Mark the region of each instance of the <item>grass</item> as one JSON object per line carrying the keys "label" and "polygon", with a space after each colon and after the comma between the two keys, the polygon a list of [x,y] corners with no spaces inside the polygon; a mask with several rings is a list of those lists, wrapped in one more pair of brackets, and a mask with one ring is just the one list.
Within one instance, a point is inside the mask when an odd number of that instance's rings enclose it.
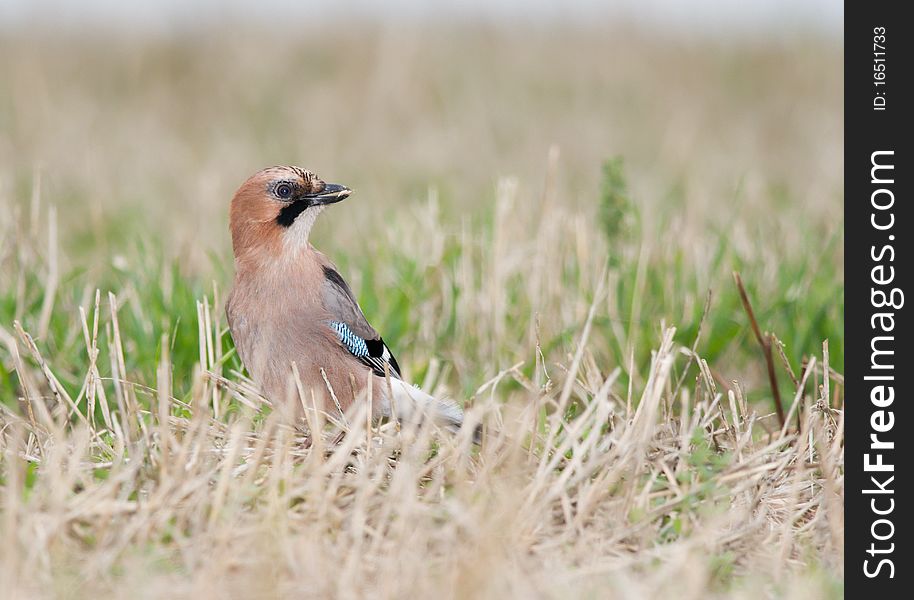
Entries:
{"label": "grass", "polygon": [[[659,597],[840,596],[843,537],[843,293],[840,147],[840,55],[828,39],[726,46],[621,33],[609,41],[598,31],[520,33],[457,28],[399,31],[354,26],[333,50],[306,39],[287,41],[239,28],[237,38],[35,40],[14,33],[0,39],[0,412],[0,578],[8,596],[429,596]],[[225,327],[222,306],[232,275],[225,214],[232,190],[252,171],[269,163],[300,163],[356,189],[356,195],[322,217],[314,243],[334,258],[407,374],[427,391],[459,399],[487,429],[485,444],[366,422],[365,415],[308,414],[313,436],[276,418],[245,377]],[[732,273],[739,272],[764,341],[775,339],[772,356],[787,423],[777,418],[765,359]]]}

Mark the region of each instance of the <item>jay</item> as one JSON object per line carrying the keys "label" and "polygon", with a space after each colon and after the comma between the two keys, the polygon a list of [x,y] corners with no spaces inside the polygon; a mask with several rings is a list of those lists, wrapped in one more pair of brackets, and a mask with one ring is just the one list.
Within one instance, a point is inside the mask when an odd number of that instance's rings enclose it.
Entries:
{"label": "jay", "polygon": [[234,284],[226,305],[229,328],[240,358],[251,377],[275,406],[295,410],[300,404],[292,367],[294,363],[306,394],[314,394],[318,408],[332,412],[348,410],[354,403],[371,401],[372,416],[414,419],[427,415],[439,425],[451,430],[459,429],[464,415],[458,404],[432,397],[403,380],[396,358],[375,329],[368,322],[350,288],[332,262],[309,243],[309,235],[316,219],[326,207],[350,197],[351,190],[341,185],[325,183],[312,172],[291,165],[263,169],[241,185],[230,204],[230,224],[235,266]]}

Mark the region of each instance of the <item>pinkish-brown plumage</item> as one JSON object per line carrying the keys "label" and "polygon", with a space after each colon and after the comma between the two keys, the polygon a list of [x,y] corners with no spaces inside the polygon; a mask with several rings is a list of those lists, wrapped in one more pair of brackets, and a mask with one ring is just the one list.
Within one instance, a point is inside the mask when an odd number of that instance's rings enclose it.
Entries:
{"label": "pinkish-brown plumage", "polygon": [[260,171],[242,184],[231,202],[230,223],[236,271],[234,283],[226,308],[230,330],[240,357],[251,377],[277,407],[297,412],[301,404],[291,366],[296,365],[309,406],[312,393],[320,408],[332,412],[348,410],[354,403],[371,399],[373,416],[390,416],[396,406],[396,416],[401,417],[429,412],[440,423],[455,429],[462,421],[462,411],[453,403],[437,400],[400,380],[399,365],[377,332],[369,325],[351,291],[330,260],[312,246],[308,240],[313,223],[326,206],[348,197],[351,191],[342,186],[325,183],[312,173],[297,167],[273,167]]}

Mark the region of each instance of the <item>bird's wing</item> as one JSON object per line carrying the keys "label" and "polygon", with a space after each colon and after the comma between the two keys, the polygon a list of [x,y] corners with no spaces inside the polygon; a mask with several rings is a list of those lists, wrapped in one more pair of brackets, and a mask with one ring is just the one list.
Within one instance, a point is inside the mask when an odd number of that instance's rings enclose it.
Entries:
{"label": "bird's wing", "polygon": [[401,377],[398,363],[392,353],[376,330],[368,323],[348,285],[331,264],[323,264],[322,300],[325,308],[330,314],[331,318],[329,325],[335,332],[341,343],[350,353],[372,369],[374,373],[382,377],[388,372],[391,377],[397,378]]}

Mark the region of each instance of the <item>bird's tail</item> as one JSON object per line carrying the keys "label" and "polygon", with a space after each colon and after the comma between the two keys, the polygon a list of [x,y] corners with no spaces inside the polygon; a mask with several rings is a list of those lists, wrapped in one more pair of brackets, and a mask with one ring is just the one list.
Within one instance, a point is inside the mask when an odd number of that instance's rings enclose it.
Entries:
{"label": "bird's tail", "polygon": [[411,385],[399,379],[390,378],[391,408],[391,415],[404,422],[419,423],[425,418],[431,418],[435,424],[456,433],[460,428],[464,419],[464,413],[459,405],[452,401],[438,399]]}

